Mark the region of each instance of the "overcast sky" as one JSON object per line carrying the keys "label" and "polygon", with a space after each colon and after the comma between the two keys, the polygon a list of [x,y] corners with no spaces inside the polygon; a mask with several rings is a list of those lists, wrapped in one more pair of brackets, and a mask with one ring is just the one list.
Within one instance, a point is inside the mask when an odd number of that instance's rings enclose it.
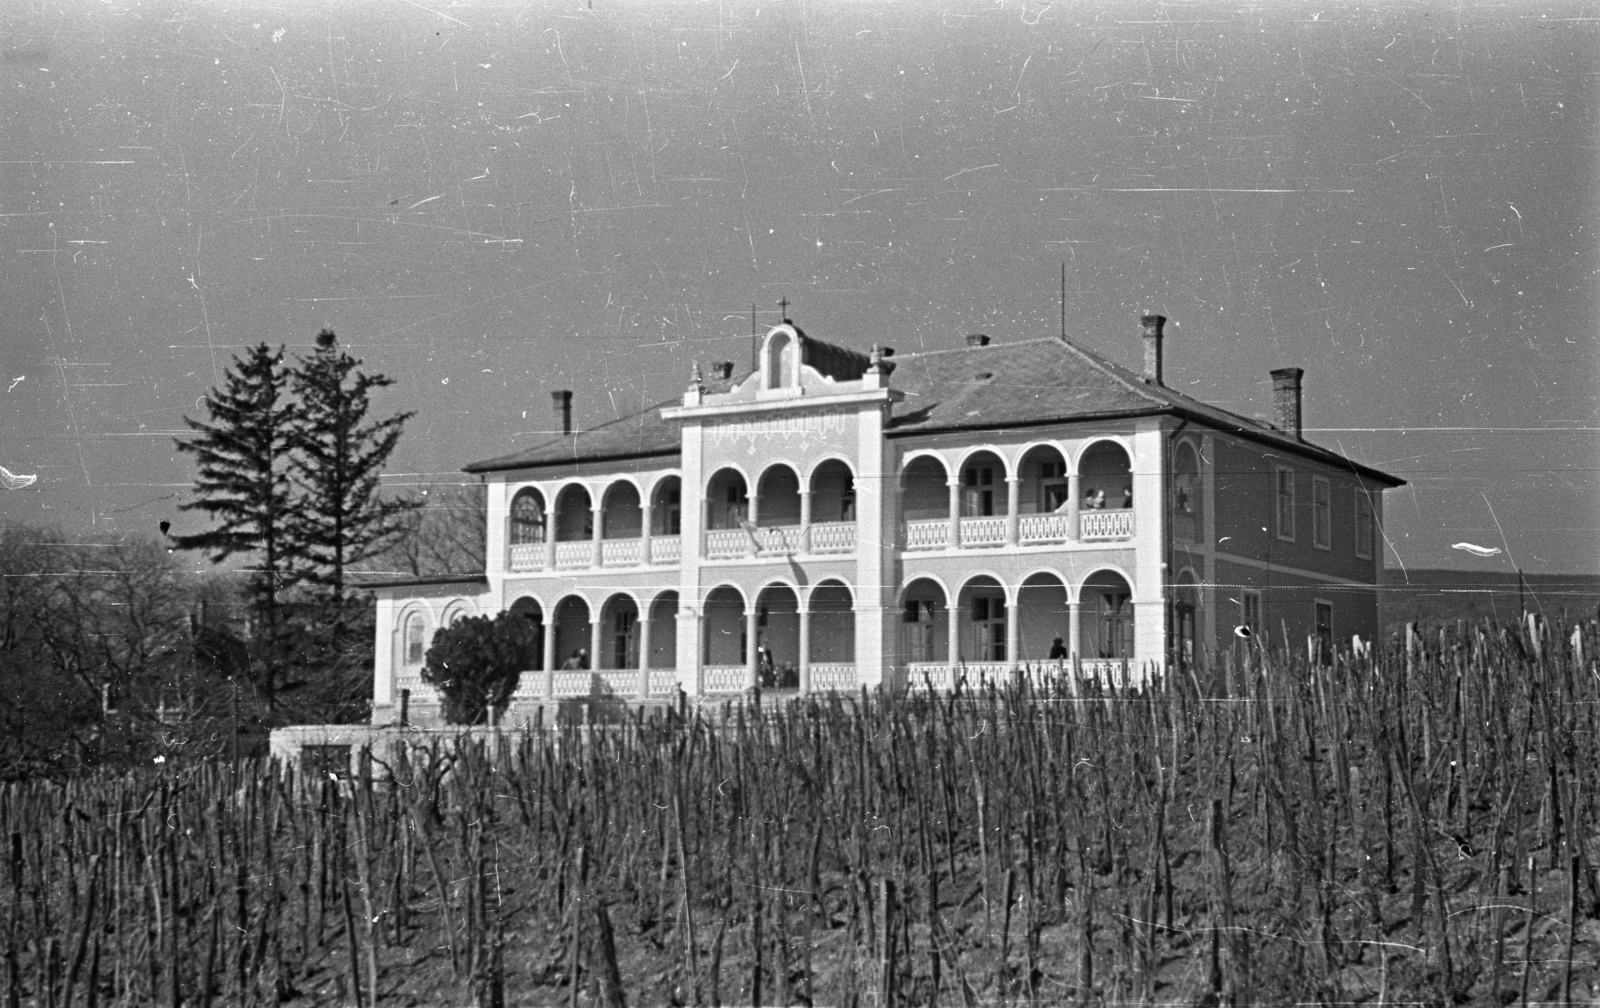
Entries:
{"label": "overcast sky", "polygon": [[[0,492],[0,517],[99,531],[198,530],[203,519],[178,512],[194,471],[171,441],[242,347],[263,340],[303,353],[324,324],[395,384],[378,408],[417,410],[391,466],[394,486],[459,480],[462,464],[522,448],[549,434],[551,388],[571,388],[582,427],[682,392],[692,359],[749,361],[750,304],[769,325],[783,296],[808,334],[851,347],[948,348],[973,331],[1003,342],[1057,333],[1060,263],[1066,262],[1068,336],[1136,367],[1140,309],[1169,315],[1166,378],[1174,388],[1249,416],[1270,412],[1270,368],[1305,367],[1306,437],[1409,481],[1387,495],[1387,565],[1599,571],[1596,184],[1597,4],[1263,4],[1020,2],[618,2],[103,3],[67,0],[0,9],[0,466],[38,482]],[[1484,560],[1452,547],[1464,541],[1504,552]]]}

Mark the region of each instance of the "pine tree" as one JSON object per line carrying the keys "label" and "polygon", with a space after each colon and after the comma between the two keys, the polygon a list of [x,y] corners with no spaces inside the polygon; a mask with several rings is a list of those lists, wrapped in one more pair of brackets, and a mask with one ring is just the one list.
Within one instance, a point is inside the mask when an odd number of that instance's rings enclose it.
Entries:
{"label": "pine tree", "polygon": [[282,347],[274,350],[264,342],[250,349],[242,359],[236,356],[221,390],[213,388],[206,401],[209,423],[183,418],[196,436],[176,441],[178,450],[195,455],[199,471],[195,483],[196,500],[180,505],[181,510],[200,510],[210,515],[220,523],[208,532],[171,537],[176,547],[204,551],[215,564],[241,553],[253,557],[246,589],[257,626],[257,659],[254,677],[270,710],[275,704],[282,615],[282,595],[292,582],[288,536],[292,489],[288,476],[291,405],[288,399]]}
{"label": "pine tree", "polygon": [[292,429],[290,473],[299,497],[292,544],[298,572],[306,583],[322,588],[336,629],[341,627],[348,590],[347,578],[352,566],[391,547],[404,530],[401,515],[418,506],[413,500],[385,498],[379,494],[381,473],[412,411],[364,425],[372,391],[393,384],[386,376],[358,371],[361,361],[339,347],[334,333],[326,328],[319,333],[313,354],[299,360],[290,373],[290,385],[300,402]]}

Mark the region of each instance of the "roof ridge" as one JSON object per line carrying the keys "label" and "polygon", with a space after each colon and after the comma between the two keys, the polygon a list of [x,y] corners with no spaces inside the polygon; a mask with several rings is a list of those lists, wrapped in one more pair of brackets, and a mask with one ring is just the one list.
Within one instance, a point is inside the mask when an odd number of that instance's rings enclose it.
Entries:
{"label": "roof ridge", "polygon": [[909,351],[897,354],[891,359],[901,362],[905,359],[986,349],[997,349],[1057,341],[1059,337],[1052,336],[1048,337],[1038,337],[1001,343],[993,342],[979,346],[961,346],[931,350]]}

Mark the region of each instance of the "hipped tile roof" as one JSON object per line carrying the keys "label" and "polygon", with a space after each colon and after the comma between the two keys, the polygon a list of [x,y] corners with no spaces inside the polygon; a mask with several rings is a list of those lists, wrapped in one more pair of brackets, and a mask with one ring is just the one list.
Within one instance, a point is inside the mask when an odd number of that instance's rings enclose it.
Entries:
{"label": "hipped tile roof", "polygon": [[[1145,383],[1139,375],[1065,339],[1051,337],[894,356],[889,386],[905,395],[894,407],[888,432],[891,437],[926,432],[1030,426],[1100,417],[1113,418],[1169,413],[1287,451],[1344,467],[1391,486],[1403,485],[1401,480],[1294,437],[1271,426],[1204,403],[1163,386]],[[574,462],[676,454],[680,449],[679,422],[661,419],[660,409],[681,403],[675,398],[589,430],[555,438],[520,452],[466,466],[467,472],[485,472]],[[707,386],[708,393],[728,390],[730,382]]]}

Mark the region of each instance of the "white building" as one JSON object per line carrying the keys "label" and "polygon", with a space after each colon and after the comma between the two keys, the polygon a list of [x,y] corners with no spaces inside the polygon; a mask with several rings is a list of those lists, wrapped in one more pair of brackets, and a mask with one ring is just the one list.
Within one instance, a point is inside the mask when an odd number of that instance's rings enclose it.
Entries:
{"label": "white building", "polygon": [[765,334],[756,371],[734,378],[729,363],[695,374],[682,398],[581,432],[570,431],[570,392],[554,392],[562,434],[525,451],[465,467],[488,482],[488,557],[484,576],[393,582],[378,586],[374,724],[395,722],[402,690],[408,690],[411,723],[437,721],[437,697],[420,679],[430,635],[460,615],[520,611],[542,629],[542,656],[523,676],[510,717],[518,722],[542,701],[606,691],[625,697],[734,694],[757,684],[808,692],[901,682],[947,689],[958,675],[983,676],[1067,660],[1101,676],[1208,659],[1235,646],[1240,623],[1332,652],[1334,641],[1375,634],[1382,491],[1402,482],[1300,438],[1300,369],[1275,370],[1276,423],[1250,420],[1193,400],[1162,385],[1162,316],[1144,316],[1145,372],[1137,375],[1059,337],[996,344],[974,335],[958,348],[897,356],[887,348],[865,355],[811,338],[787,320]]}

